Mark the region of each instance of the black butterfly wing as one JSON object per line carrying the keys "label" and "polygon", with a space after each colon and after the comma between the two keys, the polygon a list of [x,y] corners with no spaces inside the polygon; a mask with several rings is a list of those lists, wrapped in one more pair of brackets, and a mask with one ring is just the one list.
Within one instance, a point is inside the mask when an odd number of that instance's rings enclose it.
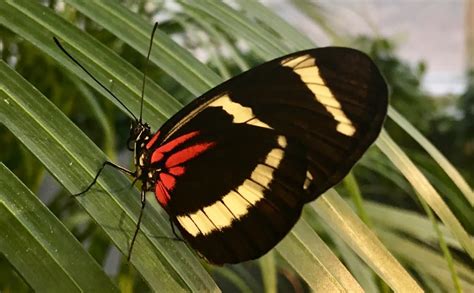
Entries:
{"label": "black butterfly wing", "polygon": [[150,160],[161,172],[156,185],[157,198],[168,212],[186,240],[209,261],[218,264],[239,262],[259,257],[278,243],[297,221],[304,205],[341,180],[375,139],[380,131],[387,109],[387,87],[377,68],[365,54],[353,49],[330,47],[299,52],[265,63],[223,83],[194,101],[173,117],[160,129],[160,137],[150,147]]}

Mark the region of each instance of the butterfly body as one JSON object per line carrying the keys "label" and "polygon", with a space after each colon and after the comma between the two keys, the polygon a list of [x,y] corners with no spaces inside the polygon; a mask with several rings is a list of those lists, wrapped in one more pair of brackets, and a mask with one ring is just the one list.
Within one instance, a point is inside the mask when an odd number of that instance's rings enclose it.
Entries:
{"label": "butterfly body", "polygon": [[140,122],[132,127],[130,140],[134,145],[136,172],[137,179],[142,181],[144,191],[152,191],[188,243],[213,264],[235,263],[259,257],[276,245],[289,231],[297,221],[304,205],[341,180],[376,138],[380,130],[387,111],[387,86],[373,63],[366,55],[353,49],[329,47],[294,53],[263,64],[223,83],[192,102],[170,119],[153,135],[147,125]]}

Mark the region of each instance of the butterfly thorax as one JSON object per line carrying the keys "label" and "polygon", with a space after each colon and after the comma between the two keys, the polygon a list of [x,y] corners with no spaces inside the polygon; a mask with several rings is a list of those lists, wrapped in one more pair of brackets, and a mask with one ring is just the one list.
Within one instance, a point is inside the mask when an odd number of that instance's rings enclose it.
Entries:
{"label": "butterfly thorax", "polygon": [[134,164],[136,168],[136,172],[135,177],[139,180],[143,182],[145,189],[147,184],[150,180],[149,175],[150,171],[150,167],[147,159],[148,157],[148,151],[146,147],[151,138],[151,132],[150,128],[148,124],[138,122],[131,125],[130,136],[128,142],[130,150],[133,150],[134,154]]}

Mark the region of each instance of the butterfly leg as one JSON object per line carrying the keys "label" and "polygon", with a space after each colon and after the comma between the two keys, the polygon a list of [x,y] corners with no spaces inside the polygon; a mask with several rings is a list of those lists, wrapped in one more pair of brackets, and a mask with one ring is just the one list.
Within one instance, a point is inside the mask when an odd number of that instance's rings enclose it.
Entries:
{"label": "butterfly leg", "polygon": [[172,231],[175,237],[176,238],[172,240],[183,241],[184,243],[184,240],[178,236],[175,230],[175,229],[171,216],[169,219]]}
{"label": "butterfly leg", "polygon": [[136,178],[132,181],[131,186],[132,187],[134,187],[135,183],[141,178],[138,177],[134,177]]}
{"label": "butterfly leg", "polygon": [[135,174],[136,173],[125,168],[108,161],[105,161],[95,176],[93,180],[86,189],[79,193],[72,195],[75,196],[79,196],[85,193],[90,190],[92,186],[96,183],[99,176],[105,167],[106,166],[110,166],[123,172],[131,176],[134,176]]}
{"label": "butterfly leg", "polygon": [[139,231],[140,229],[141,222],[146,203],[146,199],[145,194],[146,196],[145,190],[142,190],[141,193],[141,207],[139,216],[135,231],[129,248],[127,260],[130,261],[132,250]]}

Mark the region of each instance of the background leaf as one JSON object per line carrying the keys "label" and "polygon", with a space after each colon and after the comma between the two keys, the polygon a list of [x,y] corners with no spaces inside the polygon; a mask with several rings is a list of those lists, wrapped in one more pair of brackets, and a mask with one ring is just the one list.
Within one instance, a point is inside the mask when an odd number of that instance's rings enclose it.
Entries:
{"label": "background leaf", "polygon": [[[117,288],[75,238],[58,220],[4,165],[0,163],[0,226],[2,233],[2,240],[0,244],[0,249],[30,284],[39,291],[47,291],[54,287],[57,291],[77,292],[96,290],[103,290],[109,292],[118,292]],[[2,93],[2,99],[7,99]],[[57,282],[58,278],[62,282]]]}

